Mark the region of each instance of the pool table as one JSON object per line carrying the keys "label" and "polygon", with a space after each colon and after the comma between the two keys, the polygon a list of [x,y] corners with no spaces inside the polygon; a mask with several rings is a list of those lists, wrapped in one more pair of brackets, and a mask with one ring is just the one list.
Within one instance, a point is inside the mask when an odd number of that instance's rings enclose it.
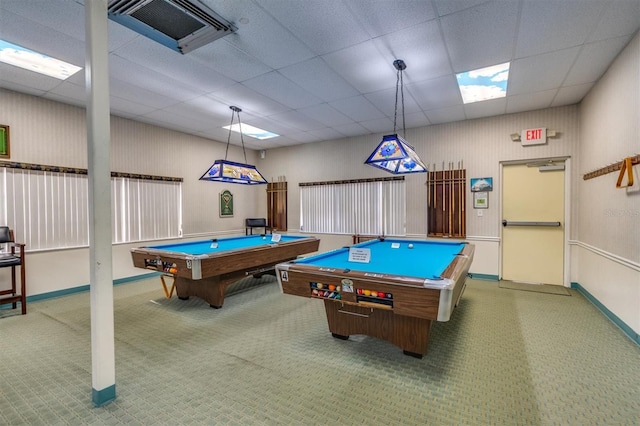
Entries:
{"label": "pool table", "polygon": [[276,274],[283,293],[305,297],[323,299],[329,328],[334,338],[347,339],[353,334],[361,334],[383,339],[403,349],[405,354],[419,358],[426,354],[430,330],[434,321],[448,321],[463,292],[465,282],[474,254],[474,245],[462,242],[441,242],[384,238],[379,238],[328,252],[276,265]]}
{"label": "pool table", "polygon": [[275,234],[220,238],[181,243],[135,248],[131,250],[134,266],[173,275],[177,297],[184,300],[192,296],[201,297],[214,308],[222,307],[227,286],[249,275],[263,274],[273,269],[275,264],[294,259],[303,254],[310,253],[318,250],[319,242],[318,238]]}

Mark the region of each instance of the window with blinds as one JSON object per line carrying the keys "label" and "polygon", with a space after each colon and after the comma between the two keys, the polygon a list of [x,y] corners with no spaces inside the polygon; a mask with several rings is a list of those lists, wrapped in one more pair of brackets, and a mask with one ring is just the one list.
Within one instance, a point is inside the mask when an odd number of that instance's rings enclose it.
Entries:
{"label": "window with blinds", "polygon": [[[68,172],[54,171],[59,168],[42,166],[37,168],[0,167],[0,219],[0,223],[13,229],[17,240],[25,243],[28,250],[38,250],[89,246],[88,175],[81,169],[72,169]],[[111,177],[113,243],[121,243],[177,237],[181,236],[181,181],[148,180],[129,177]]]}
{"label": "window with blinds", "polygon": [[300,232],[319,233],[403,236],[406,234],[406,189],[404,177],[324,182],[300,183]]}

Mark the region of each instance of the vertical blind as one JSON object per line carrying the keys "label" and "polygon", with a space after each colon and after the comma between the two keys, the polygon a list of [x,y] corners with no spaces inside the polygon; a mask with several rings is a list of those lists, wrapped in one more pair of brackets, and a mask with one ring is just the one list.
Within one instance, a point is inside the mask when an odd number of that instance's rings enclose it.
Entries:
{"label": "vertical blind", "polygon": [[404,179],[385,179],[373,180],[329,182],[300,184],[301,215],[300,220],[302,232],[322,233],[402,236],[406,234],[406,188]]}
{"label": "vertical blind", "polygon": [[[88,178],[86,174],[15,168],[0,167],[0,224],[8,226],[14,230],[16,240],[25,243],[28,250],[51,249],[89,246]],[[113,243],[119,243],[177,237],[181,236],[182,211],[181,182],[138,179],[127,177],[111,177]]]}

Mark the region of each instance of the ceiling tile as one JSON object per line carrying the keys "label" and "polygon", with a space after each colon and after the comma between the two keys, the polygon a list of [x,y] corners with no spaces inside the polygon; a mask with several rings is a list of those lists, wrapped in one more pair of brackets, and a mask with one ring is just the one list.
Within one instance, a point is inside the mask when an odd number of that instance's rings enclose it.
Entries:
{"label": "ceiling tile", "polygon": [[[369,35],[361,27],[343,0],[304,1],[294,0],[280,0],[276,1],[261,2],[261,6],[267,10],[270,14],[316,54],[320,55],[358,44],[369,39]],[[330,25],[308,25],[308,22],[325,22]],[[391,7],[391,3],[380,2],[381,7]]]}
{"label": "ceiling tile", "polygon": [[625,36],[588,44],[583,46],[576,60],[563,83],[571,86],[584,83],[596,82],[604,73],[612,62],[618,55],[630,40],[630,36]]}
{"label": "ceiling tile", "polygon": [[357,122],[368,121],[385,118],[384,114],[372,104],[363,96],[357,96],[350,98],[336,101],[328,103],[334,108],[353,120]]}
{"label": "ceiling tile", "polygon": [[465,117],[468,119],[473,119],[506,114],[506,106],[507,102],[505,97],[499,99],[494,99],[481,102],[477,102],[464,105]]}
{"label": "ceiling tile", "polygon": [[514,113],[535,110],[542,109],[550,107],[553,100],[558,90],[554,89],[541,92],[537,92],[532,94],[526,94],[510,96],[507,97],[507,104],[506,113]]}
{"label": "ceiling tile", "polygon": [[425,114],[429,120],[433,124],[439,124],[458,121],[461,121],[465,119],[464,107],[461,105],[457,105],[449,107],[436,109],[425,111]]}
{"label": "ceiling tile", "polygon": [[393,65],[394,58],[383,55],[379,52],[374,42],[368,41],[358,45],[322,56],[326,63],[352,86],[362,93],[368,93],[391,87],[395,87],[395,69]]}
{"label": "ceiling tile", "polygon": [[[518,2],[497,1],[482,4],[460,12],[442,17],[441,22],[445,42],[450,55],[454,72],[464,72],[509,61],[514,47],[518,17]],[[494,23],[488,27],[487,23]]]}
{"label": "ceiling tile", "polygon": [[346,0],[346,4],[358,21],[360,25],[368,34],[372,38],[376,38],[390,33],[394,31],[399,31],[436,18],[436,15],[430,2],[417,0],[400,0],[380,2],[378,7],[372,7],[371,0]]}
{"label": "ceiling tile", "polygon": [[560,87],[562,83],[565,79],[579,52],[579,47],[568,49],[516,60],[511,64],[509,74],[509,81],[507,89],[508,96],[547,90]]}
{"label": "ceiling tile", "polygon": [[247,81],[242,84],[251,89],[268,97],[285,106],[295,109],[321,103],[323,101],[286,78],[277,72],[272,72]]}
{"label": "ceiling tile", "polygon": [[424,111],[439,109],[457,104],[461,104],[461,94],[455,76],[451,75],[408,85],[405,87],[408,92]]}
{"label": "ceiling tile", "polygon": [[280,69],[279,72],[284,76],[306,90],[324,101],[330,101],[354,96],[359,93],[339,75],[334,71],[320,58],[318,57],[306,61]]}
{"label": "ceiling tile", "polygon": [[516,58],[523,58],[551,51],[564,49],[576,46],[585,42],[589,34],[595,27],[604,9],[605,3],[599,2],[576,0],[525,0],[523,4],[520,31],[516,48]]}
{"label": "ceiling tile", "polygon": [[588,92],[593,87],[594,83],[587,83],[574,86],[566,86],[559,89],[553,100],[551,104],[552,107],[571,105],[575,104],[581,101]]}

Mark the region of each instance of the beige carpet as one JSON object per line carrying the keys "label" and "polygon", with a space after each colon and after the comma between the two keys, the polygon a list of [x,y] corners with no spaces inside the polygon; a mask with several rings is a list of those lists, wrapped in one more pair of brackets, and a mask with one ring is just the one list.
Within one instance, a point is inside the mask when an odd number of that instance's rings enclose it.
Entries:
{"label": "beige carpet", "polygon": [[439,426],[530,425],[638,425],[640,393],[640,348],[574,289],[571,297],[558,298],[539,293],[501,290],[496,282],[471,280],[450,322],[434,324],[428,354],[422,359],[404,356],[401,349],[381,340],[357,335],[345,341],[330,337],[322,301],[282,294],[274,277],[262,277],[257,284],[227,298],[222,309],[213,309],[195,296],[186,301],[165,298],[158,278],[115,286],[116,401],[98,409],[91,405],[91,353],[89,295],[85,293],[32,303],[26,316],[10,316],[0,319],[0,425],[296,425]]}
{"label": "beige carpet", "polygon": [[505,280],[501,280],[499,283],[499,288],[514,290],[527,291],[548,294],[571,296],[569,289],[565,287],[556,285],[540,284],[528,284]]}

